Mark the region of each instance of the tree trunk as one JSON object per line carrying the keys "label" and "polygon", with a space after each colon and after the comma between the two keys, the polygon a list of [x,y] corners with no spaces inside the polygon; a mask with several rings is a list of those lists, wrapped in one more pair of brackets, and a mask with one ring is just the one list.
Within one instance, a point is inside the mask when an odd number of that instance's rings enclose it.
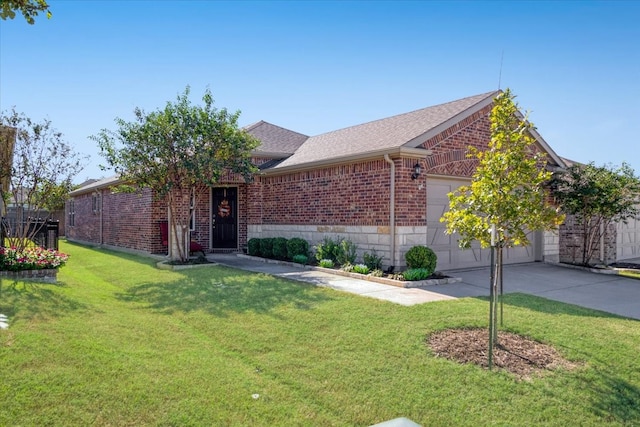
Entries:
{"label": "tree trunk", "polygon": [[[169,230],[169,258],[175,261],[186,262],[189,256],[190,242],[188,218],[189,200],[189,193],[185,191],[180,191],[172,190],[168,196]],[[186,216],[185,213],[185,204],[186,206]]]}

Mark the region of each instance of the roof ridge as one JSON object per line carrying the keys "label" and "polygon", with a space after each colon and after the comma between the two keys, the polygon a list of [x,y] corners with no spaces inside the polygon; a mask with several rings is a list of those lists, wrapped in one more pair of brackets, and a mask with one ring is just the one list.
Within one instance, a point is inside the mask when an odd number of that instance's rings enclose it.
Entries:
{"label": "roof ridge", "polygon": [[420,108],[406,112],[397,114],[352,125],[315,135],[312,137],[316,137],[342,131],[353,128],[374,123],[388,120],[426,110],[439,108],[447,105],[464,101],[478,96],[479,100],[469,107],[470,108],[486,99],[491,95],[500,93],[501,89],[462,98],[455,100]]}

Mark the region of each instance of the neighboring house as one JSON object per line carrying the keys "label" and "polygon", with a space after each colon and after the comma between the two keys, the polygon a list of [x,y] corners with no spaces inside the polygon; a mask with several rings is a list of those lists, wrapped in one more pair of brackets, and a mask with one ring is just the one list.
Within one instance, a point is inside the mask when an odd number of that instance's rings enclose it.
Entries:
{"label": "neighboring house", "polygon": [[[326,236],[347,238],[359,245],[359,254],[374,249],[383,256],[385,266],[404,267],[404,253],[413,245],[427,245],[437,253],[439,270],[489,265],[488,250],[474,246],[468,250],[459,250],[455,235],[446,235],[440,218],[448,206],[447,193],[469,182],[478,161],[467,157],[468,147],[486,148],[490,138],[489,115],[498,90],[310,137],[262,121],[247,127],[247,131],[263,142],[252,155],[261,172],[252,183],[234,180],[230,175],[213,188],[198,187],[192,205],[192,238],[210,251],[243,249],[251,237],[302,237],[314,245]],[[137,194],[112,192],[119,179],[110,178],[86,185],[72,192],[67,208],[67,235],[69,239],[154,253],[167,253],[161,242],[159,223],[167,218],[166,204],[154,199],[149,188]],[[559,261],[559,237],[551,233],[533,232],[531,247],[509,249],[506,254],[507,263],[543,260]],[[538,149],[546,153],[549,169],[563,168],[565,163],[534,130]]]}
{"label": "neighboring house", "polygon": [[[622,222],[612,223],[604,232],[602,238],[597,241],[593,242],[594,253],[589,262],[593,264],[602,263],[609,264],[614,262],[640,258],[640,218],[631,218],[626,223]],[[559,228],[560,256],[560,262],[569,263],[582,263],[582,253],[584,245],[584,234],[582,225],[574,215],[568,215],[565,221]],[[569,167],[582,164],[563,157],[564,163]]]}

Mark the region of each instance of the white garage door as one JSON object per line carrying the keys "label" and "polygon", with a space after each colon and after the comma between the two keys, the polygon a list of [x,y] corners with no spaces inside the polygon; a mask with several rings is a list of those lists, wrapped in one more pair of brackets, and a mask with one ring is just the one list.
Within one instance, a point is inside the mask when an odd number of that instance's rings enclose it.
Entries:
{"label": "white garage door", "polygon": [[[449,206],[448,193],[452,192],[462,185],[468,185],[469,181],[439,178],[427,178],[427,233],[428,245],[436,254],[438,258],[437,270],[447,270],[488,266],[490,262],[490,249],[481,249],[478,243],[474,242],[470,249],[460,249],[458,245],[458,238],[456,234],[451,235],[445,234],[445,226],[440,219]],[[520,247],[510,248],[505,251],[504,258],[504,263],[512,263],[531,262],[535,261],[535,252],[532,246]]]}
{"label": "white garage door", "polygon": [[622,260],[640,257],[640,219],[630,219],[627,224],[622,223],[618,223],[617,228],[617,260]]}

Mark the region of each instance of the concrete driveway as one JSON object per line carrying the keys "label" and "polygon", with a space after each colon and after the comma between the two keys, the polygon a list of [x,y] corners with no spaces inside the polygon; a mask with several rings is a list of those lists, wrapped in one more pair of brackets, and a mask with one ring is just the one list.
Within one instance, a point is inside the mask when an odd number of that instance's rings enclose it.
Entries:
{"label": "concrete driveway", "polygon": [[[543,263],[529,263],[504,266],[504,293],[511,293],[520,292],[558,301],[604,311],[640,320],[640,280],[627,278],[615,275],[601,274]],[[489,296],[489,281],[490,273],[489,268],[450,272],[453,276],[462,278],[462,282],[458,283],[435,287],[428,287],[429,290],[450,296],[457,297]]]}
{"label": "concrete driveway", "polygon": [[[504,266],[504,293],[518,292],[539,296],[549,299],[604,311],[640,320],[640,280],[631,279],[613,275],[600,274],[542,263],[529,263]],[[252,259],[231,254],[210,254],[207,258],[221,264],[240,269],[268,274],[369,297],[388,301],[407,306],[456,298],[489,296],[489,268],[447,272],[451,276],[462,278],[462,282],[450,284],[408,289],[311,270],[271,261]]]}

